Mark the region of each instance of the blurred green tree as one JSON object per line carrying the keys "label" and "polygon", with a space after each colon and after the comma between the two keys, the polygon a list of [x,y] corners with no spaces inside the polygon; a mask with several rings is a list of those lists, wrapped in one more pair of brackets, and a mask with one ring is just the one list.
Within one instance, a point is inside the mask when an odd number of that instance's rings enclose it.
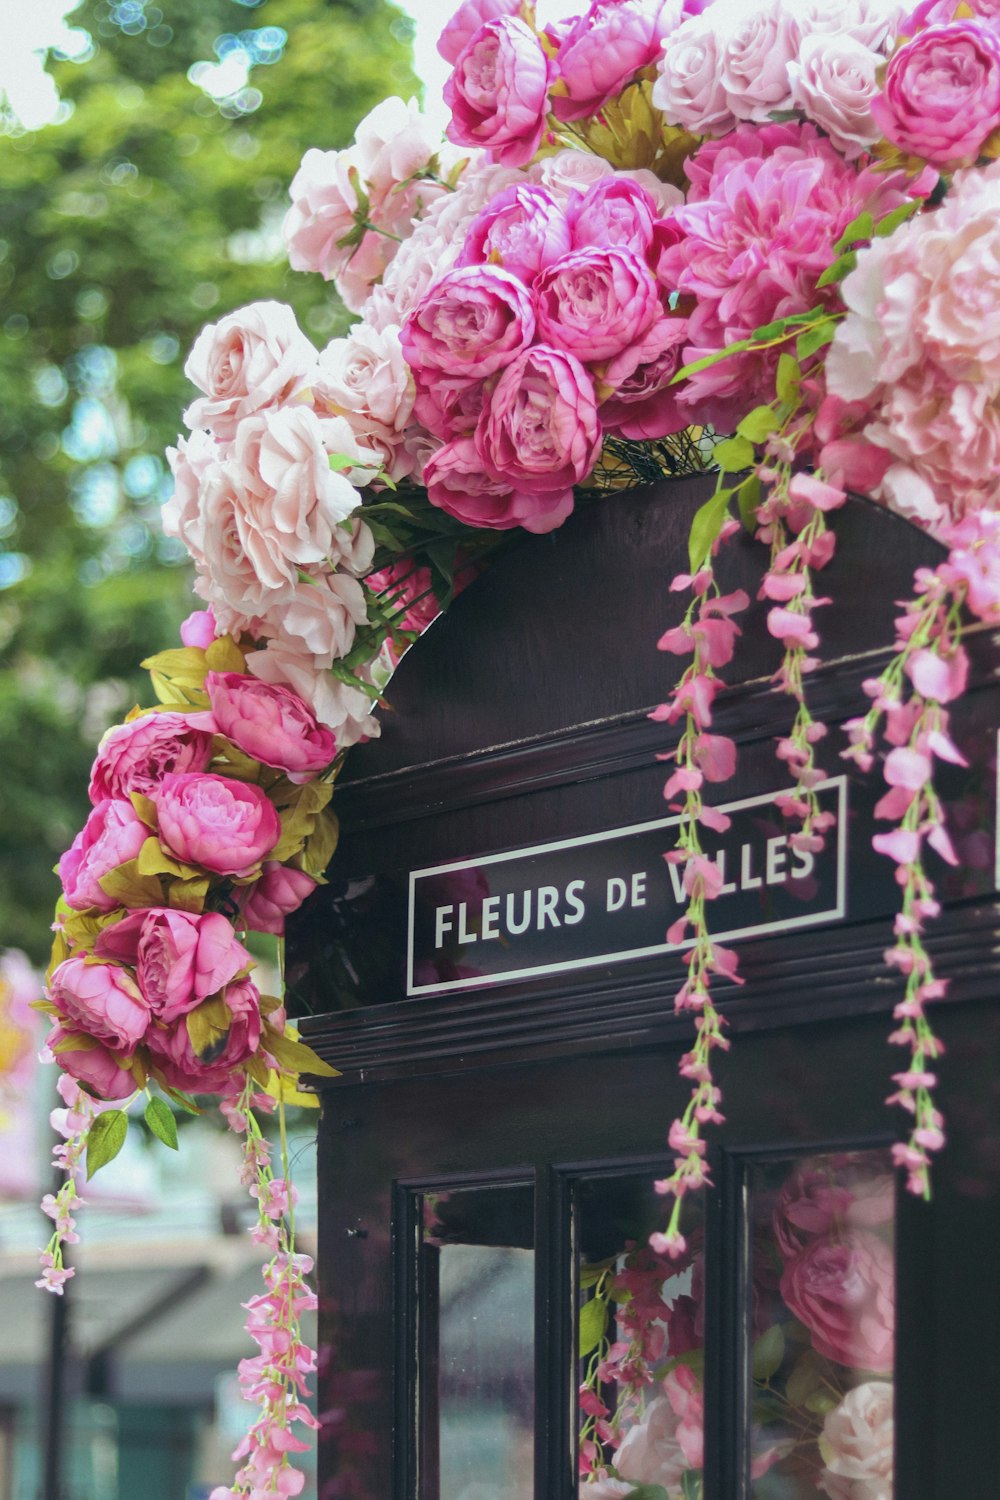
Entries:
{"label": "blurred green tree", "polygon": [[186,353],[202,324],[254,299],[287,300],[318,344],[343,330],[349,320],[333,292],[318,278],[288,271],[279,233],[290,180],[306,146],[343,147],[366,111],[388,93],[413,94],[409,19],[382,0],[87,0],[70,19],[92,39],[78,61],[55,61],[65,119],[30,135],[0,117],[0,357],[0,938],[43,958],[57,885],[51,867],[85,820],[88,768],[99,733],[149,692],[138,658],[175,641],[178,623],[195,605],[185,562],[159,531],[157,512],[170,487],[162,449],[174,439],[192,390],[182,373]]}

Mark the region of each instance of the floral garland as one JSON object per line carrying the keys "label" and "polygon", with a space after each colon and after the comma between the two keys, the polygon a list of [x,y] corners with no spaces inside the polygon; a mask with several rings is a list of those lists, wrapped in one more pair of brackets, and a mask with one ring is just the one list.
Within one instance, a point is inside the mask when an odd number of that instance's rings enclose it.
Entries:
{"label": "floral garland", "polygon": [[919,577],[897,624],[896,649],[843,753],[867,773],[885,744],[878,851],[895,862],[901,902],[887,959],[906,981],[893,1038],[909,1055],[892,1097],[913,1119],[894,1155],[914,1193],[928,1195],[930,1158],[945,1141],[932,1066],[941,1052],[926,1011],[948,982],[934,975],[922,934],[939,909],[924,854],[954,860],[933,778],[936,761],[962,762],[948,731],[948,706],[966,686],[965,624],[1000,616],[1000,307],[1000,8],[990,0],[827,0],[596,0],[577,18],[540,28],[522,0],[465,0],[440,37],[452,121],[442,142],[412,101],[385,100],[343,151],[306,151],[284,227],[292,267],[328,278],[360,321],[319,352],[279,303],[256,303],[203,330],[185,366],[198,391],[171,459],[176,486],[163,525],[193,556],[203,609],[184,624],[183,645],[147,661],[158,703],[108,732],[94,765],[91,818],[58,867],[63,886],[49,986],[50,1048],[66,1074],[65,1189],[46,1206],[56,1222],[42,1281],[60,1291],[83,1152],[91,1173],[119,1148],[129,1123],[125,1102],[145,1092],[148,1128],[175,1145],[174,1106],[215,1095],[246,1142],[245,1174],[260,1206],[268,1291],[250,1321],[262,1352],[243,1382],[261,1411],[231,1495],[297,1494],[289,1422],[303,1419],[302,1278],[286,1171],[275,1179],[250,1106],[283,1094],[299,1072],[330,1072],[287,1028],[280,999],[258,995],[244,933],[282,933],[284,920],[321,880],[337,836],[328,798],[343,752],[379,729],[374,712],[397,659],[511,531],[558,528],[582,495],[704,466],[712,446],[720,483],[692,525],[685,617],[659,641],[664,653],[690,658],[652,718],[678,727],[665,794],[681,819],[674,852],[689,904],[667,939],[688,949],[676,1009],[694,1012],[695,1042],[680,1064],[693,1086],[688,1107],[670,1128],[672,1214],[650,1253],[683,1257],[682,1198],[707,1180],[705,1127],[723,1120],[713,1056],[729,1045],[712,982],[740,982],[736,955],[712,940],[709,912],[723,881],[699,834],[726,824],[702,793],[734,773],[737,747],[711,724],[748,596],[719,593],[714,558],[743,522],[763,543],[760,594],[783,657],[774,684],[789,700],[789,726],[775,750],[793,785],[781,801],[796,849],[817,852],[833,821],[817,802],[817,747],[827,731],[810,712],[807,687],[819,640],[817,579],[835,551],[834,514],[850,488],[866,493],[941,539],[948,561]]}

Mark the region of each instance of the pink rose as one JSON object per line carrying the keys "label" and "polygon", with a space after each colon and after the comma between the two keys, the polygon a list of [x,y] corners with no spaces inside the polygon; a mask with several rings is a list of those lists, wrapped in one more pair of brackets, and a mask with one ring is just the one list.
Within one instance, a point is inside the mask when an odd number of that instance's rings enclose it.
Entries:
{"label": "pink rose", "polygon": [[781,1296],[789,1308],[809,1330],[815,1351],[837,1363],[853,1369],[884,1371],[892,1370],[894,1334],[894,1263],[891,1251],[881,1239],[864,1229],[851,1229],[839,1234],[815,1238],[800,1254],[786,1264],[780,1283]]}
{"label": "pink rose", "polygon": [[435,452],[425,465],[424,476],[429,502],[470,526],[506,529],[518,526],[535,533],[543,533],[558,527],[572,511],[574,500],[572,488],[552,491],[529,492],[513,488],[509,481],[496,477],[485,465],[475,442],[469,438],[456,438]]}
{"label": "pink rose", "polygon": [[380,208],[398,222],[411,216],[413,205],[409,198],[412,193],[432,193],[435,197],[445,190],[429,183],[410,181],[430,166],[442,144],[439,130],[420,109],[415,99],[405,102],[398,96],[389,96],[373,107],[356,127],[355,138],[360,170],[373,196],[379,200]]}
{"label": "pink rose", "polygon": [[[367,620],[363,591],[357,579],[346,574],[326,572],[312,582],[298,582],[264,618],[265,634],[309,652],[327,669],[350,651],[355,637],[356,627]],[[371,552],[366,549],[364,556],[370,565]]]}
{"label": "pink rose", "polygon": [[668,1490],[679,1484],[683,1474],[689,1466],[677,1435],[678,1418],[668,1397],[660,1394],[648,1404],[640,1421],[628,1430],[615,1456],[615,1467],[622,1477],[638,1485],[660,1485]]}
{"label": "pink rose", "polygon": [[[894,1395],[892,1383],[869,1381],[853,1388],[825,1418],[820,1444],[825,1470],[818,1487],[835,1500],[842,1496],[849,1500],[893,1500]],[[830,1483],[830,1476],[835,1476],[840,1485]]]}
{"label": "pink rose", "polygon": [[539,144],[545,124],[548,88],[554,68],[533,31],[519,17],[503,16],[483,24],[456,59],[455,68],[444,87],[444,100],[453,113],[446,134],[457,145],[488,148],[502,166],[520,166],[530,161]]}
{"label": "pink rose", "polygon": [[1000,36],[990,27],[971,19],[928,27],[898,49],[887,64],[882,93],[874,98],[871,106],[874,119],[890,142],[940,168],[973,162],[987,136],[1000,124]]}
{"label": "pink rose", "polygon": [[701,1470],[704,1463],[704,1391],[693,1370],[683,1364],[678,1366],[664,1378],[664,1390],[678,1420],[676,1436],[688,1468]]}
{"label": "pink rose", "polygon": [[602,437],[592,380],[582,364],[570,353],[540,343],[526,350],[503,372],[477,428],[475,443],[489,470],[519,490],[531,492],[560,491],[583,481],[591,471],[599,455]]}
{"label": "pink rose", "polygon": [[535,312],[532,295],[517,277],[498,267],[474,265],[453,269],[436,282],[408,318],[401,331],[401,346],[420,388],[444,381],[453,385],[481,379],[508,365],[534,338]]}
{"label": "pink rose", "polygon": [[216,1093],[224,1091],[232,1078],[233,1071],[258,1051],[261,1033],[261,1021],[258,990],[250,980],[243,980],[228,985],[220,995],[230,1015],[230,1025],[223,1044],[212,1048],[210,1057],[203,1060],[196,1055],[191,1044],[185,1017],[180,1018],[167,1027],[152,1026],[146,1039],[152,1061],[170,1087],[193,1093]]}
{"label": "pink rose", "polygon": [[[102,1045],[84,1048],[69,1048],[56,1054],[59,1066],[94,1096],[105,1101],[122,1100],[134,1094],[139,1086],[130,1070],[131,1059],[121,1054],[117,1054]],[[76,1029],[57,1025],[48,1035],[47,1042],[52,1048]]]}
{"label": "pink rose", "polygon": [[654,241],[654,226],[659,217],[658,207],[651,194],[639,183],[626,175],[600,179],[569,210],[573,250],[590,246],[627,248],[641,258],[646,257]]}
{"label": "pink rose", "polygon": [[183,773],[166,775],[152,797],[157,809],[161,841],[177,858],[217,874],[244,877],[254,872],[266,854],[276,846],[281,836],[281,826],[276,809],[259,787],[214,774]]}
{"label": "pink rose", "polygon": [[136,858],[151,831],[139,818],[130,802],[119,798],[100,801],[89,816],[83,829],[59,861],[58,872],[67,904],[79,911],[92,907],[108,912],[120,903],[106,895],[100,884],[101,878],[119,866]]}
{"label": "pink rose", "polygon": [[726,14],[732,28],[724,36],[719,75],[730,110],[739,119],[767,122],[773,112],[788,109],[792,104],[788,68],[797,50],[797,43],[792,30],[791,7],[785,7],[781,0],[763,0],[762,4],[745,9],[740,7]]}
{"label": "pink rose", "polygon": [[213,755],[211,733],[190,724],[186,715],[172,712],[147,714],[111,729],[103,736],[91,774],[89,794],[93,804],[112,798],[127,800],[133,790],[147,796],[168,772],[203,771],[208,767]]}
{"label": "pink rose", "polygon": [[570,229],[564,211],[550,192],[541,186],[516,184],[505,189],[478,214],[469,227],[457,262],[458,266],[490,264],[498,265],[529,286],[539,271],[571,249]]}
{"label": "pink rose", "polygon": [[853,160],[880,138],[881,131],[872,114],[871,105],[878,92],[876,74],[883,61],[880,55],[847,33],[810,35],[803,40],[797,58],[789,67],[794,103],[808,118],[827,132],[834,144],[849,160]]}
{"label": "pink rose", "polygon": [[206,326],[198,336],[185,365],[185,374],[206,395],[196,400],[185,413],[185,421],[191,429],[208,428],[221,442],[233,439],[239,421],[263,408],[286,403],[308,384],[315,367],[318,352],[299,328],[292,310],[281,303],[266,301],[255,303]]}
{"label": "pink rose", "polygon": [[48,996],[69,1030],[80,1031],[121,1052],[131,1053],[144,1037],[150,1022],[150,1007],[132,976],[117,963],[88,961],[81,957],[72,957],[61,962],[53,972],[49,983]]}
{"label": "pink rose", "polygon": [[849,1187],[838,1181],[835,1173],[829,1168],[804,1166],[793,1172],[783,1185],[774,1211],[773,1226],[776,1240],[782,1257],[786,1260],[793,1258],[814,1238],[827,1233],[845,1221],[854,1196]]}
{"label": "pink rose", "polygon": [[247,950],[238,942],[231,922],[220,913],[194,914],[166,908],[135,911],[101,933],[94,948],[98,955],[124,963],[135,969],[138,985],[152,1013],[161,1024],[169,1024],[227,986],[240,972],[249,969],[253,962]]}
{"label": "pink rose", "polygon": [[392,324],[379,331],[359,322],[346,337],[331,341],[320,354],[320,372],[315,391],[331,409],[347,415],[349,420],[358,414],[382,431],[383,440],[389,441],[406,426],[413,404],[413,381],[400,344],[400,329]]}
{"label": "pink rose", "polygon": [[283,935],[285,928],[285,916],[296,910],[316,887],[317,882],[303,871],[275,862],[269,861],[264,863],[261,878],[245,889],[245,898],[242,905],[242,917],[248,928],[253,931]]}
{"label": "pink rose", "polygon": [[292,782],[304,784],[330,765],[336,754],[336,740],[332,733],[318,724],[312,710],[288,688],[261,682],[251,675],[208,672],[205,684],[217,730],[250,757],[285,773]]}
{"label": "pink rose", "polygon": [[664,113],[667,123],[679,125],[695,133],[714,136],[723,134],[734,126],[735,119],[721,75],[720,64],[723,43],[711,11],[703,16],[690,18],[669,37],[652,94],[653,104]]}
{"label": "pink rose", "polygon": [[602,104],[620,93],[636,74],[658,58],[664,37],[678,19],[681,7],[673,0],[594,0],[589,8],[572,26],[562,41],[557,58],[558,77],[567,92],[554,96],[553,109],[559,120],[572,120],[596,113]]}
{"label": "pink rose", "polygon": [[442,31],[437,43],[437,51],[448,62],[454,64],[461,53],[485,22],[504,16],[517,16],[521,9],[521,0],[464,0]]}
{"label": "pink rose", "polygon": [[216,624],[211,610],[193,611],[180,625],[180,636],[183,646],[206,649],[213,643],[217,635]]}
{"label": "pink rose", "polygon": [[543,340],[591,365],[609,359],[638,341],[662,312],[657,285],[645,262],[627,248],[592,246],[575,251],[553,264],[540,274],[536,283],[539,332]]}
{"label": "pink rose", "polygon": [[450,385],[442,380],[420,387],[414,406],[414,415],[433,437],[445,442],[456,437],[471,436],[474,432],[487,399],[487,381],[477,381],[462,385]]}

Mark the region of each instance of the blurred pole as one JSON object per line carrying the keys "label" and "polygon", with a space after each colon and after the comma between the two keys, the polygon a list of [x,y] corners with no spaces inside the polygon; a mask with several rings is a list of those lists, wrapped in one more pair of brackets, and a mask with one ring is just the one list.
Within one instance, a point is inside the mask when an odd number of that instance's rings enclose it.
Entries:
{"label": "blurred pole", "polygon": [[66,1426],[69,1409],[67,1394],[70,1348],[69,1331],[71,1282],[66,1282],[62,1295],[47,1294],[50,1302],[48,1352],[43,1372],[39,1431],[42,1444],[43,1480],[39,1500],[66,1500],[63,1478]]}

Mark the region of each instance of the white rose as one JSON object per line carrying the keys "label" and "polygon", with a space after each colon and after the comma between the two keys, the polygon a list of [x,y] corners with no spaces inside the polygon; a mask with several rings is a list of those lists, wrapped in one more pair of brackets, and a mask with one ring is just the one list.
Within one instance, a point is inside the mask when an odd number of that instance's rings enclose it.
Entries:
{"label": "white rose", "polygon": [[566,149],[545,158],[530,170],[539,183],[550,191],[560,204],[565,204],[573,192],[584,192],[595,183],[613,173],[610,163],[595,153]]}
{"label": "white rose", "polygon": [[662,110],[667,121],[699,134],[720,135],[731,129],[736,123],[720,73],[720,40],[711,10],[690,18],[666,40],[659,75],[654,85],[652,99],[655,106]]}
{"label": "white rose", "polygon": [[307,584],[298,579],[282,600],[280,607],[262,615],[263,631],[269,638],[285,643],[294,651],[305,652],[316,659],[317,664],[328,668],[332,663],[348,654],[354,642],[356,625],[366,623],[367,617],[362,588],[356,579],[345,574],[327,572]]}
{"label": "white rose", "polygon": [[427,167],[441,146],[441,134],[412,97],[407,104],[397,95],[381,100],[358,125],[355,136],[362,176],[377,190],[403,182]]}
{"label": "white rose", "polygon": [[876,74],[883,61],[881,55],[847,34],[815,34],[805,38],[800,47],[798,58],[788,66],[794,103],[807,117],[827,133],[836,147],[851,161],[882,136],[871,114],[871,101],[879,91]]}
{"label": "white rose", "polygon": [[183,416],[191,429],[208,428],[222,441],[232,440],[240,420],[262,409],[288,402],[308,384],[318,357],[315,347],[298,327],[293,311],[283,304],[267,300],[249,305],[202,329],[185,364],[185,374],[206,396],[195,400]]}
{"label": "white rose", "polygon": [[839,1405],[825,1417],[820,1447],[828,1475],[850,1482],[850,1500],[893,1500],[893,1387],[889,1382],[870,1381],[849,1391]]}
{"label": "white rose", "polygon": [[894,0],[784,0],[789,20],[793,45],[798,46],[802,40],[815,34],[846,34],[870,49],[884,51],[892,42],[908,8]]}
{"label": "white rose", "polygon": [[707,12],[715,23],[720,40],[720,77],[729,107],[737,118],[765,122],[773,112],[790,108],[792,103],[787,67],[795,54],[789,16],[780,0],[765,0],[764,5],[749,4],[744,0],[721,0],[721,4]]}
{"label": "white rose", "polygon": [[212,604],[221,631],[246,632],[271,606],[280,606],[290,597],[297,571],[276,541],[274,530],[261,527],[234,465],[216,462],[205,471],[201,486],[202,557],[196,591]]}
{"label": "white rose", "polygon": [[414,387],[412,376],[401,349],[399,325],[392,324],[377,330],[361,322],[346,337],[334,340],[321,352],[317,385],[324,403],[343,413],[362,415],[394,433],[402,432],[408,422],[413,405]]}

